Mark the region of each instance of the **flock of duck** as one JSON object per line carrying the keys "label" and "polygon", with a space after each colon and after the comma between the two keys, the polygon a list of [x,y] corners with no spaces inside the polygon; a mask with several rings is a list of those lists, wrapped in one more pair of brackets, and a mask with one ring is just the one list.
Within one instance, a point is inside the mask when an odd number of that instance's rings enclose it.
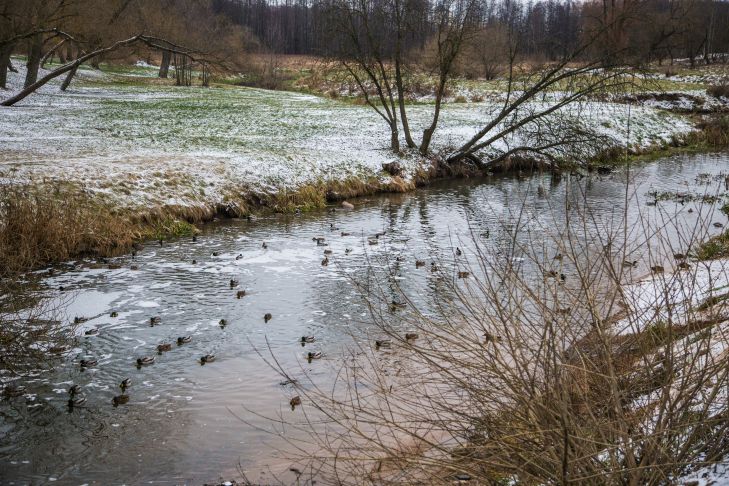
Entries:
{"label": "flock of duck", "polygon": [[[83,407],[87,402],[87,398],[84,394],[80,385],[72,384],[68,390],[68,406],[70,412],[75,407]],[[126,391],[132,386],[132,379],[128,377],[119,382],[121,393],[113,397],[111,404],[115,407],[128,403],[130,398]],[[137,370],[153,364],[157,361],[155,355],[147,355],[136,358],[135,363]],[[98,366],[98,360],[93,358],[87,358],[79,360],[79,366],[83,370]],[[158,356],[173,350],[173,343],[163,342],[155,346]],[[322,351],[310,351],[305,353],[304,357],[310,363],[323,357]],[[390,348],[393,340],[387,339],[379,339],[374,342],[375,349]],[[369,245],[376,245],[387,232],[383,231],[375,234],[367,239]],[[297,341],[303,346],[316,342],[316,338],[312,335],[304,335]],[[202,365],[214,362],[216,358],[215,354],[207,354],[200,357],[198,362]],[[192,335],[178,336],[176,342],[178,347],[190,343],[193,339]],[[329,263],[329,258],[334,252],[327,248],[323,250],[324,257],[320,264],[326,267]],[[325,247],[329,245],[324,236],[316,236],[311,239],[320,247]],[[293,410],[302,403],[300,396],[295,396],[290,399],[289,404]],[[151,316],[148,324],[153,327],[162,323],[162,316]],[[405,342],[410,342],[418,338],[418,334],[414,332],[405,332],[404,337]],[[391,310],[406,307],[405,303],[393,300],[390,306]],[[100,333],[99,328],[91,328],[84,332],[84,336],[94,336]],[[239,285],[239,280],[232,278],[229,282],[230,289],[234,291]],[[246,290],[236,290],[235,297],[241,299],[247,295]],[[268,323],[274,316],[270,313],[265,313],[263,317],[264,323]],[[90,320],[83,317],[75,317],[74,323],[79,324]],[[465,278],[469,277],[469,272],[462,271],[457,273],[459,278]],[[224,318],[219,321],[220,328],[225,328],[229,322]],[[425,262],[417,259],[414,267],[419,268],[425,266]],[[138,251],[142,249],[142,245],[137,245],[132,255],[133,260]],[[329,226],[331,231],[340,230],[333,223]],[[432,272],[438,270],[436,264],[432,261],[431,266]],[[352,252],[352,248],[345,248],[344,253],[348,255]],[[463,254],[460,248],[456,248],[455,253],[459,256]],[[118,312],[114,311],[109,316],[113,318],[118,317]],[[239,260],[243,259],[243,254],[238,254],[234,259]],[[262,249],[268,249],[268,243],[262,242]],[[340,232],[343,237],[352,235],[346,232]],[[218,251],[211,253],[215,257],[220,256]],[[196,242],[198,237],[193,236],[191,241]],[[192,261],[193,265],[197,263],[196,259]],[[398,261],[402,261],[402,257],[398,257]],[[292,384],[288,381],[282,384]],[[164,245],[162,240],[159,245]]]}

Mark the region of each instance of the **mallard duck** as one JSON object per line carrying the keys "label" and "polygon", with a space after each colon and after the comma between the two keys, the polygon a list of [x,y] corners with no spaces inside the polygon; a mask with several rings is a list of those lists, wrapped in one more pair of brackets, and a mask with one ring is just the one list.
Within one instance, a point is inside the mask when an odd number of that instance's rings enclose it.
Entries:
{"label": "mallard duck", "polygon": [[319,239],[321,240],[317,240],[317,246],[323,246],[321,247],[328,246],[328,243],[325,242],[324,239]]}
{"label": "mallard duck", "polygon": [[141,367],[142,366],[153,364],[155,361],[155,357],[153,356],[147,356],[139,358],[136,361],[137,366]]}
{"label": "mallard duck", "polygon": [[310,335],[311,336],[303,336],[300,338],[300,342],[303,343],[311,343],[315,342],[315,337]]}
{"label": "mallard duck", "polygon": [[410,333],[406,333],[405,335],[405,339],[409,341],[412,340],[418,339],[419,335],[416,333],[412,332]]}
{"label": "mallard duck", "polygon": [[84,395],[80,395],[78,396],[73,396],[68,399],[68,404],[69,408],[84,406],[87,401],[87,399]]}
{"label": "mallard duck", "polygon": [[690,207],[687,211],[689,212],[687,213],[692,213],[695,211],[691,208]]}
{"label": "mallard duck", "polygon": [[387,348],[391,347],[392,342],[388,339],[383,339],[381,340],[375,340],[375,345],[376,349],[381,349],[379,348],[387,347]]}
{"label": "mallard duck", "polygon": [[228,322],[227,320],[223,318],[224,319],[220,319],[219,324],[220,327],[223,328],[227,326]]}
{"label": "mallard duck", "polygon": [[626,260],[622,263],[626,266],[629,267],[637,267],[638,263],[638,261],[636,260],[630,261]]}
{"label": "mallard duck", "polygon": [[345,250],[345,254],[348,254],[352,252],[353,250],[350,248],[346,248]]}
{"label": "mallard duck", "polygon": [[289,403],[291,407],[292,411],[295,410],[296,406],[298,406],[302,404],[302,401],[300,397],[298,396],[293,396],[295,397],[291,398]]}
{"label": "mallard duck", "polygon": [[191,263],[192,265],[196,265],[197,264],[197,260],[193,259]]}
{"label": "mallard duck", "polygon": [[559,277],[562,282],[565,282],[567,277],[566,276],[564,273],[560,273]]}
{"label": "mallard duck", "polygon": [[203,364],[203,365],[207,363],[214,362],[216,358],[217,357],[213,354],[209,354],[202,356],[200,359],[201,364]]}
{"label": "mallard duck", "polygon": [[722,223],[718,222],[714,222],[713,225],[716,228],[722,228],[725,226]]}
{"label": "mallard duck", "polygon": [[241,299],[242,297],[246,296],[246,291],[244,290],[239,290],[238,292],[237,290],[236,297],[237,299]]}
{"label": "mallard duck", "polygon": [[137,271],[139,269],[138,265],[130,265],[130,270],[135,271]]}
{"label": "mallard duck", "polygon": [[118,312],[114,311],[112,312],[111,312],[110,316],[111,318],[115,318],[118,317]]}
{"label": "mallard duck", "polygon": [[162,354],[161,353],[169,351],[172,349],[172,344],[170,343],[162,343],[158,345],[156,349],[157,349],[158,353]]}
{"label": "mallard duck", "polygon": [[458,274],[458,278],[461,279],[467,278],[470,276],[470,272],[466,271],[459,271]]}
{"label": "mallard duck", "polygon": [[655,265],[650,267],[652,272],[657,273],[663,273],[664,271],[664,267],[659,265]]}
{"label": "mallard duck", "polygon": [[192,336],[190,335],[186,335],[188,336],[182,336],[177,338],[177,342],[178,346],[183,344],[190,343],[192,340]]}
{"label": "mallard duck", "polygon": [[268,247],[267,243],[265,242],[262,243],[262,248],[265,249],[269,248]]}
{"label": "mallard duck", "polygon": [[345,232],[341,232],[341,236],[344,237],[350,236],[351,234],[352,233]]}
{"label": "mallard duck", "polygon": [[425,261],[421,260],[416,260],[415,264],[417,269],[418,268],[425,266]]}
{"label": "mallard duck", "polygon": [[369,245],[378,245],[379,243],[378,239],[374,238],[369,238],[368,241]]}
{"label": "mallard duck", "polygon": [[456,248],[455,252],[456,256],[461,256],[462,254],[462,252],[459,247],[456,247]]}
{"label": "mallard duck", "polygon": [[434,272],[438,270],[438,266],[437,265],[435,262],[431,262],[431,271]]}
{"label": "mallard duck", "polygon": [[331,249],[327,249],[323,251],[324,255],[330,255],[334,252]]}
{"label": "mallard duck", "polygon": [[321,261],[321,265],[324,266],[328,266],[329,262],[329,261],[328,257],[326,257]]}
{"label": "mallard duck", "polygon": [[485,342],[501,342],[502,340],[501,336],[495,335],[488,332],[485,332],[483,335],[485,339]]}
{"label": "mallard duck", "polygon": [[321,236],[316,236],[312,238],[312,242],[313,241],[317,243],[326,241],[325,240],[325,238]]}
{"label": "mallard duck", "polygon": [[64,292],[65,291],[65,287],[63,286],[59,286],[59,290],[60,292]]}
{"label": "mallard duck", "polygon": [[96,366],[99,362],[95,359],[81,359],[79,363],[82,369],[83,368],[87,368]]}
{"label": "mallard duck", "polygon": [[681,253],[677,253],[673,255],[676,260],[684,260],[686,259],[686,255]]}
{"label": "mallard duck", "polygon": [[150,318],[150,325],[153,326],[158,324],[161,323],[161,317],[157,316],[155,316]]}
{"label": "mallard duck", "polygon": [[554,270],[549,270],[544,272],[544,277],[547,278],[555,278],[558,276],[558,272]]}
{"label": "mallard duck", "polygon": [[8,398],[12,398],[22,396],[26,392],[26,388],[21,385],[6,385],[3,390],[3,395]]}
{"label": "mallard duck", "polygon": [[192,237],[192,242],[196,242],[197,241],[197,237],[198,236],[194,235]]}
{"label": "mallard duck", "polygon": [[405,302],[401,302],[396,300],[392,300],[390,304],[390,308],[393,310],[399,309],[407,307],[407,303]]}
{"label": "mallard duck", "polygon": [[229,283],[231,289],[236,287],[239,285],[239,281],[235,279],[231,279]]}
{"label": "mallard duck", "polygon": [[77,384],[74,384],[69,388],[68,393],[71,396],[73,396],[81,393],[81,386]]}
{"label": "mallard duck", "polygon": [[386,235],[386,231],[382,231],[375,234],[374,237],[378,239],[381,237]]}
{"label": "mallard duck", "polygon": [[298,383],[298,380],[293,378],[292,378],[280,382],[279,385],[282,386],[294,385]]}
{"label": "mallard duck", "polygon": [[243,255],[242,254],[238,254],[235,259],[237,260],[241,260],[243,257]]}
{"label": "mallard duck", "polygon": [[128,387],[129,388],[131,386],[132,382],[130,378],[126,378],[120,382],[119,387],[122,391],[122,393],[124,393]]}
{"label": "mallard duck", "polygon": [[272,314],[270,313],[266,313],[264,316],[264,322],[266,323],[272,319]]}
{"label": "mallard duck", "polygon": [[98,328],[92,328],[87,330],[83,333],[87,336],[91,336],[98,335],[100,331],[99,330]]}
{"label": "mallard duck", "polygon": [[679,269],[684,270],[690,269],[690,265],[687,262],[683,261],[677,265]]}
{"label": "mallard duck", "polygon": [[563,308],[559,308],[557,309],[557,313],[563,315],[569,315],[571,312],[571,307],[567,307]]}
{"label": "mallard duck", "polygon": [[212,251],[212,256],[215,257],[219,256],[219,252],[215,251],[213,253]]}
{"label": "mallard duck", "polygon": [[125,394],[121,394],[123,395],[114,396],[112,400],[112,405],[115,407],[128,403],[129,399],[129,396]]}
{"label": "mallard duck", "polygon": [[553,257],[554,260],[558,260],[559,261],[563,260],[563,256],[560,252]]}
{"label": "mallard duck", "polygon": [[318,359],[322,358],[322,353],[320,352],[308,352],[307,354],[307,358],[308,362],[312,362],[310,361]]}
{"label": "mallard duck", "polygon": [[330,231],[337,231],[339,228],[335,226],[335,224],[334,223],[330,223]]}
{"label": "mallard duck", "polygon": [[78,317],[78,316],[74,318],[74,324],[78,324],[83,323],[89,320],[88,318],[82,317]]}

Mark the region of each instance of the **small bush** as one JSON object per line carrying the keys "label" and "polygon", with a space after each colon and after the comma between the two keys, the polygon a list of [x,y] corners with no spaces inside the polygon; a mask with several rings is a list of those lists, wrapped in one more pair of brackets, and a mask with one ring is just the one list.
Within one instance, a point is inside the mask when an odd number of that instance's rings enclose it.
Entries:
{"label": "small bush", "polygon": [[717,98],[724,97],[729,99],[729,83],[725,83],[725,84],[709,86],[706,90],[708,94]]}
{"label": "small bush", "polygon": [[454,102],[457,103],[466,103],[467,101],[466,97],[462,95],[459,95],[455,97]]}

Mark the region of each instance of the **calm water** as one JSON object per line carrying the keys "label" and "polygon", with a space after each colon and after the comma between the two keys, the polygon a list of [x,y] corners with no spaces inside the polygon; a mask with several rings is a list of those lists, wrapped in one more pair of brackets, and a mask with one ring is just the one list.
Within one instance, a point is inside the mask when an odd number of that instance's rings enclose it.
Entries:
{"label": "calm water", "polygon": [[[289,465],[273,455],[281,442],[263,431],[271,426],[252,412],[294,414],[287,405],[292,392],[258,354],[269,347],[294,376],[307,371],[325,384],[343,349],[354,339],[365,339],[370,321],[365,304],[351,282],[363,279],[369,265],[382,269],[388,261],[393,266],[376,274],[381,284],[396,283],[426,305],[439,290],[438,279],[426,269],[415,269],[414,259],[453,261],[454,246],[469,247],[473,235],[495,251],[507,244],[515,210],[525,203],[521,226],[537,231],[563,216],[565,193],[584,193],[592,208],[607,220],[622,213],[626,174],[620,173],[576,179],[497,177],[481,180],[444,183],[409,194],[380,196],[356,201],[356,210],[267,217],[251,221],[229,221],[207,225],[195,243],[188,238],[163,245],[149,244],[132,261],[130,256],[112,260],[118,269],[88,261],[61,266],[55,275],[44,280],[49,289],[66,288],[66,322],[77,316],[92,318],[80,327],[78,341],[67,362],[51,372],[18,380],[29,389],[25,396],[0,401],[0,484],[200,484],[222,477],[235,478],[238,465],[254,480],[266,481],[265,468],[286,471]],[[647,204],[649,190],[712,192],[721,173],[729,171],[729,157],[723,155],[668,158],[640,167],[631,186],[640,199],[627,208],[634,221],[639,211],[656,212]],[[662,202],[657,207],[692,222],[700,203]],[[69,413],[67,389],[73,382],[81,385],[89,402]],[[119,393],[118,383],[127,376],[133,380],[128,404],[113,408],[110,400]],[[156,356],[155,345],[191,333],[193,342]],[[135,358],[155,354],[157,363],[137,370]],[[323,351],[324,359],[307,364],[303,357],[308,350]],[[97,367],[82,371],[77,362],[90,356],[99,360]],[[301,335],[316,335],[316,342],[303,348],[298,342]],[[199,357],[213,352],[218,360],[201,367]],[[386,230],[378,245],[368,245],[367,237]],[[329,266],[320,265],[325,248],[332,250]],[[311,238],[324,235],[329,246],[319,247]],[[82,336],[89,327],[101,330],[95,337]],[[151,316],[161,316],[161,324],[150,327]],[[246,289],[247,296],[236,300],[236,291]],[[238,288],[230,289],[229,279],[239,280]],[[726,217],[715,214],[713,220],[726,223]],[[546,192],[541,197],[536,189],[541,183]],[[218,323],[222,318],[229,322],[223,329]],[[274,316],[264,324],[265,312]]]}

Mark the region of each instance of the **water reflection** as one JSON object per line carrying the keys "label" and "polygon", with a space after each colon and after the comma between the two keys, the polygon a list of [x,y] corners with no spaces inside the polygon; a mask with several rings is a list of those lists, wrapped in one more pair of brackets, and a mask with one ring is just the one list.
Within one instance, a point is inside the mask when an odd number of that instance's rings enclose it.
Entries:
{"label": "water reflection", "polygon": [[[0,480],[21,482],[106,483],[154,481],[164,484],[200,483],[235,474],[235,466],[257,467],[269,461],[277,441],[263,431],[271,426],[245,410],[290,414],[289,390],[279,384],[281,378],[260,359],[270,349],[294,375],[307,372],[325,382],[335,361],[352,338],[366,338],[369,312],[354,283],[373,278],[388,289],[390,299],[397,299],[399,287],[427,308],[448,286],[429,267],[433,260],[448,266],[455,260],[455,246],[468,250],[473,236],[495,255],[513,246],[515,229],[525,230],[537,244],[545,228],[558,229],[577,208],[588,205],[608,228],[627,210],[633,225],[641,212],[655,219],[657,212],[644,204],[648,190],[707,190],[695,177],[702,173],[718,174],[728,166],[726,155],[678,157],[651,163],[630,176],[640,201],[625,208],[626,172],[580,180],[570,176],[493,177],[486,180],[446,182],[411,194],[396,194],[358,200],[355,211],[317,212],[297,216],[277,215],[249,221],[227,221],[207,226],[196,242],[186,239],[162,245],[150,244],[133,259],[126,257],[111,261],[112,267],[86,262],[70,263],[44,281],[50,289],[64,288],[73,298],[64,315],[65,321],[87,317],[69,361],[52,372],[25,379],[29,394],[0,403]],[[155,354],[156,345],[191,334],[192,341],[157,356],[155,364],[135,369],[136,358]],[[81,385],[89,401],[68,414],[67,391],[72,382]],[[119,393],[118,383],[131,376],[130,403],[114,408],[111,399]],[[688,218],[687,209],[699,205],[668,202],[660,204],[660,210]],[[83,370],[77,362],[84,358],[98,359],[98,366]],[[308,363],[305,358],[308,351],[322,351],[324,358]],[[215,353],[217,361],[200,367],[200,356]],[[317,341],[301,348],[300,336],[314,335]],[[329,266],[320,265],[325,249],[331,251]],[[311,239],[323,235],[328,246],[318,246]],[[100,334],[86,337],[83,332],[98,327]],[[152,316],[161,316],[160,325],[150,326]],[[367,241],[384,230],[374,246]],[[231,278],[240,281],[235,289],[229,288]],[[231,411],[255,425],[243,424]],[[416,268],[415,260],[426,261],[424,268]],[[247,295],[236,299],[237,290],[245,290]],[[272,320],[264,322],[264,314],[272,313]]]}

